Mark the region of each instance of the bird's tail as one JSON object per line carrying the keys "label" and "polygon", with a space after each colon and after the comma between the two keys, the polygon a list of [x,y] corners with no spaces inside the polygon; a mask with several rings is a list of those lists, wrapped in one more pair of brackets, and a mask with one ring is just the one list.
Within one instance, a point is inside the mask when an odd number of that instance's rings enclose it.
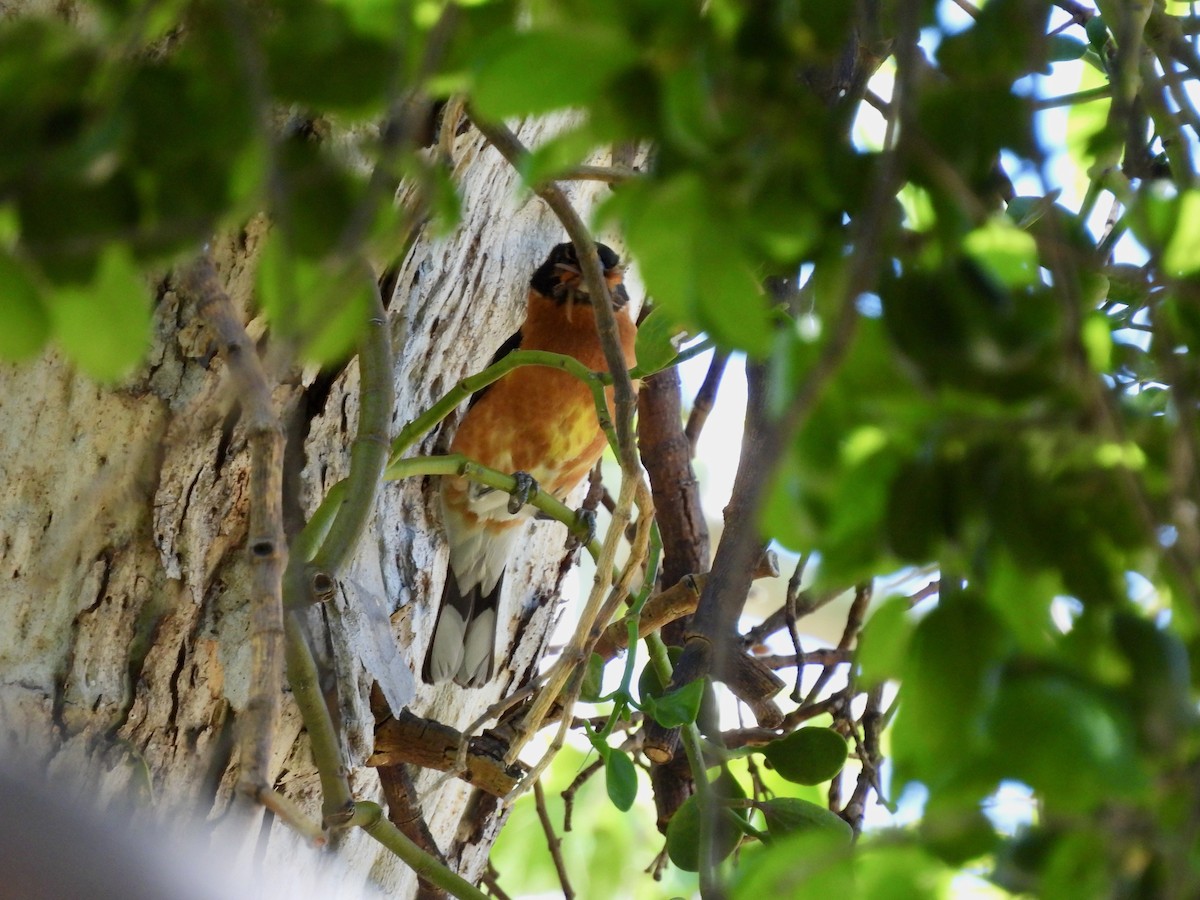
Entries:
{"label": "bird's tail", "polygon": [[494,656],[497,622],[497,606],[503,582],[503,573],[497,580],[491,591],[485,595],[479,583],[465,592],[461,591],[454,571],[449,569],[433,636],[425,661],[422,674],[425,683],[436,684],[452,679],[461,686],[480,687],[490,681],[494,670]]}

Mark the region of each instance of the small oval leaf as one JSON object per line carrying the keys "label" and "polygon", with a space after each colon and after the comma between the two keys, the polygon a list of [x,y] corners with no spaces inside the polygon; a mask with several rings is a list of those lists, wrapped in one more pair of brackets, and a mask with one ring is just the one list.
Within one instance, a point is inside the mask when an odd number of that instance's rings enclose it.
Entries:
{"label": "small oval leaf", "polygon": [[848,753],[847,741],[839,734],[828,728],[810,726],[798,730],[765,746],[762,753],[783,778],[798,784],[815,785],[830,780],[840,772],[845,763]]}
{"label": "small oval leaf", "polygon": [[608,755],[605,763],[606,789],[611,802],[622,812],[628,811],[632,806],[637,794],[638,782],[636,769],[633,763],[625,753],[613,749]]}

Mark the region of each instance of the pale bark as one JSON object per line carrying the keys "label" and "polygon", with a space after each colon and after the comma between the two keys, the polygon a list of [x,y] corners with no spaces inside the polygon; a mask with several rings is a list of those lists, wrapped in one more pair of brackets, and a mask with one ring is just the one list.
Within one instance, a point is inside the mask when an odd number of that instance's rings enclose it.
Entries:
{"label": "pale bark", "polygon": [[[78,785],[102,802],[135,801],[143,816],[168,822],[189,814],[219,822],[235,780],[231,727],[248,700],[247,569],[244,559],[249,494],[246,444],[209,335],[169,283],[159,289],[155,339],[146,367],[117,389],[99,388],[76,373],[53,351],[31,365],[0,367],[0,573],[6,586],[0,609],[0,754],[33,757],[56,779]],[[396,357],[394,429],[412,418],[464,375],[481,369],[522,317],[527,278],[564,232],[542,204],[521,188],[506,163],[471,130],[456,141],[456,175],[463,197],[463,222],[451,235],[436,241],[424,234],[402,267],[388,306]],[[370,749],[373,723],[366,701],[371,678],[355,656],[368,658],[354,629],[343,629],[337,607],[372,592],[392,615],[392,633],[409,668],[419,672],[444,577],[445,556],[431,480],[385,485],[371,525],[331,607],[312,615],[337,658],[351,782],[361,798],[377,798],[377,775],[361,765]],[[542,651],[565,534],[561,524],[535,523],[509,569],[508,613],[500,628],[498,677],[484,690],[419,685],[411,710],[461,729],[529,673]],[[285,377],[276,395],[285,422],[306,431],[301,506],[310,513],[323,491],[345,475],[357,411],[357,366],[349,364],[307,424],[312,378]],[[457,781],[431,793],[437,773],[421,773],[417,780],[433,834],[455,867],[468,879],[478,879],[499,820],[459,830],[471,789]],[[273,768],[279,787],[319,817],[319,790],[295,706],[285,697]],[[343,890],[372,883],[399,897],[413,894],[415,879],[364,835],[351,833],[332,852],[347,868]],[[253,266],[267,226],[257,221],[241,235],[212,248],[223,282],[239,308],[252,309]],[[266,830],[266,860],[301,886],[319,857],[276,821]],[[570,186],[584,215],[609,188],[594,181]],[[242,823],[223,844],[244,853],[260,834]],[[541,122],[521,130],[524,142],[536,144],[553,125]],[[431,452],[441,441],[435,432],[414,452]],[[263,323],[251,321],[251,336],[262,335]]]}

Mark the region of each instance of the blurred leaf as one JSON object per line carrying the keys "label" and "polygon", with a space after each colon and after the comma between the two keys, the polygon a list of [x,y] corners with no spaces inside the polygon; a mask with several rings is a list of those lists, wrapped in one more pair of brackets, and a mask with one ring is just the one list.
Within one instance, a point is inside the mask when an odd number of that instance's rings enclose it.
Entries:
{"label": "blurred leaf", "polygon": [[963,240],[963,249],[990,275],[1006,288],[1017,288],[1036,284],[1040,281],[1036,241],[1030,234],[1015,227],[1002,218],[993,218],[985,225],[969,233]]}
{"label": "blurred leaf", "polygon": [[799,832],[777,841],[757,852],[745,851],[742,855],[742,863],[736,871],[729,893],[731,900],[763,900],[767,898],[848,898],[861,896],[856,891],[855,867],[856,858],[846,843],[845,837],[831,830],[821,829]]}
{"label": "blurred leaf", "polygon": [[1166,240],[1162,261],[1163,267],[1168,274],[1176,276],[1185,276],[1200,271],[1200,190],[1190,190],[1183,193],[1177,201],[1177,211],[1174,217],[1174,226]]}
{"label": "blurred leaf", "polygon": [[266,46],[271,87],[279,99],[314,109],[338,110],[362,116],[382,110],[393,87],[394,73],[399,64],[392,35],[359,32],[348,8],[327,4],[305,3],[293,5],[286,14],[275,17]]}
{"label": "blurred leaf", "polygon": [[0,358],[7,360],[20,360],[33,355],[41,349],[51,332],[51,316],[45,305],[41,292],[32,276],[19,261],[7,252],[0,250],[0,322],[4,323],[0,330]]}
{"label": "blurred leaf", "polygon": [[919,829],[919,835],[922,845],[938,858],[952,866],[959,866],[993,852],[999,840],[991,821],[975,800],[964,803],[950,803],[942,796],[927,804]]}
{"label": "blurred leaf", "polygon": [[262,252],[257,275],[257,297],[277,333],[297,341],[306,358],[323,363],[344,359],[352,350],[374,305],[376,284],[365,266],[316,261],[291,253],[282,235],[277,232],[270,236]]}
{"label": "blurred leaf", "polygon": [[769,833],[774,840],[798,833],[813,830],[822,830],[842,837],[848,845],[853,837],[853,830],[849,823],[826,807],[800,799],[788,797],[777,797],[762,803],[758,807],[763,814]]}
{"label": "blurred leaf", "polygon": [[1024,781],[1044,797],[1052,810],[1082,813],[1095,809],[1100,804],[1129,796],[1143,784],[1143,776],[1129,741],[1130,728],[1111,705],[1085,685],[1059,674],[1008,674],[999,685],[994,704],[987,716],[986,728],[998,774]]}
{"label": "blurred leaf", "polygon": [[1084,27],[1089,41],[1094,48],[1101,51],[1108,39],[1109,34],[1107,26],[1102,17],[1098,15],[1089,19]]}
{"label": "blurred leaf", "polygon": [[1001,666],[1007,655],[1010,640],[995,617],[980,601],[970,595],[955,594],[948,596],[944,585],[941,603],[916,626],[902,678],[901,703],[892,731],[898,785],[912,779],[924,782],[934,792],[949,784],[989,777],[981,767],[986,723]]}
{"label": "blurred leaf", "polygon": [[857,871],[857,897],[873,900],[934,900],[945,896],[947,873],[943,866],[919,847],[904,843],[892,844],[875,843],[867,848],[861,855]]}
{"label": "blurred leaf", "polygon": [[1192,698],[1192,677],[1188,650],[1182,640],[1166,627],[1160,627],[1140,616],[1128,612],[1117,615],[1114,622],[1114,635],[1118,647],[1131,666],[1127,690],[1131,699],[1130,710],[1139,720],[1141,737],[1148,749],[1173,754],[1178,741],[1197,723],[1197,713]]}
{"label": "blurred leaf", "polygon": [[1079,39],[1069,35],[1058,34],[1049,37],[1047,56],[1049,62],[1063,62],[1076,60],[1082,57],[1087,50],[1088,45]]}
{"label": "blurred leaf", "polygon": [[664,309],[654,309],[638,326],[635,349],[638,366],[646,372],[655,372],[667,366],[678,355],[672,340],[682,330]]}
{"label": "blurred leaf", "polygon": [[102,253],[95,278],[90,285],[61,287],[51,297],[50,308],[57,340],[71,360],[90,376],[101,381],[114,381],[128,374],[141,359],[149,346],[150,330],[150,301],[146,283],[124,247],[113,243]]}
{"label": "blurred leaf", "polygon": [[696,251],[695,223],[705,214],[704,185],[696,175],[688,175],[656,185],[631,185],[609,202],[609,210],[617,212],[625,222],[624,232],[632,254],[639,262],[640,271],[655,305],[669,311],[678,322],[693,319],[699,285],[693,261]]}
{"label": "blurred leaf", "polygon": [[865,686],[878,684],[900,676],[914,627],[909,614],[909,599],[903,596],[894,596],[888,598],[872,612],[860,637],[855,657],[860,670],[860,682]]}
{"label": "blurred leaf", "polygon": [[594,19],[589,23],[579,23],[575,27],[556,30],[538,30],[506,35],[493,46],[493,52],[483,60],[476,73],[471,94],[473,106],[484,117],[495,119],[546,112],[568,106],[583,106],[592,101],[619,72],[635,63],[637,53],[618,32],[603,27]]}
{"label": "blurred leaf", "polygon": [[632,806],[636,798],[638,787],[637,771],[633,763],[623,751],[613,749],[605,756],[605,773],[607,794],[614,805],[623,812],[627,812]]}

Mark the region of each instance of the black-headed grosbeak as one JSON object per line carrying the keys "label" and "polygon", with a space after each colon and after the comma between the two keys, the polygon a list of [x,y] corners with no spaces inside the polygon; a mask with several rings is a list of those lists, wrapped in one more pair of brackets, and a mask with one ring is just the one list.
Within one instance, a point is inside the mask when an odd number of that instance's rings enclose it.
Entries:
{"label": "black-headed grosbeak", "polygon": [[[590,388],[570,374],[545,367],[523,365],[474,395],[449,449],[500,471],[528,474],[544,490],[563,501],[597,462],[606,444]],[[462,686],[483,686],[493,675],[498,606],[505,566],[523,525],[532,514],[531,506],[509,513],[509,495],[458,477],[442,478],[440,496],[449,549],[449,567],[435,629],[423,669],[423,680],[433,684],[452,678]],[[531,278],[525,320],[519,331],[499,349],[493,363],[515,349],[548,351],[571,356],[593,371],[608,371],[590,299],[573,244],[558,244]],[[606,245],[596,245],[614,305],[626,366],[633,366],[636,326],[631,318],[618,255]],[[611,416],[612,388],[607,389]]]}

